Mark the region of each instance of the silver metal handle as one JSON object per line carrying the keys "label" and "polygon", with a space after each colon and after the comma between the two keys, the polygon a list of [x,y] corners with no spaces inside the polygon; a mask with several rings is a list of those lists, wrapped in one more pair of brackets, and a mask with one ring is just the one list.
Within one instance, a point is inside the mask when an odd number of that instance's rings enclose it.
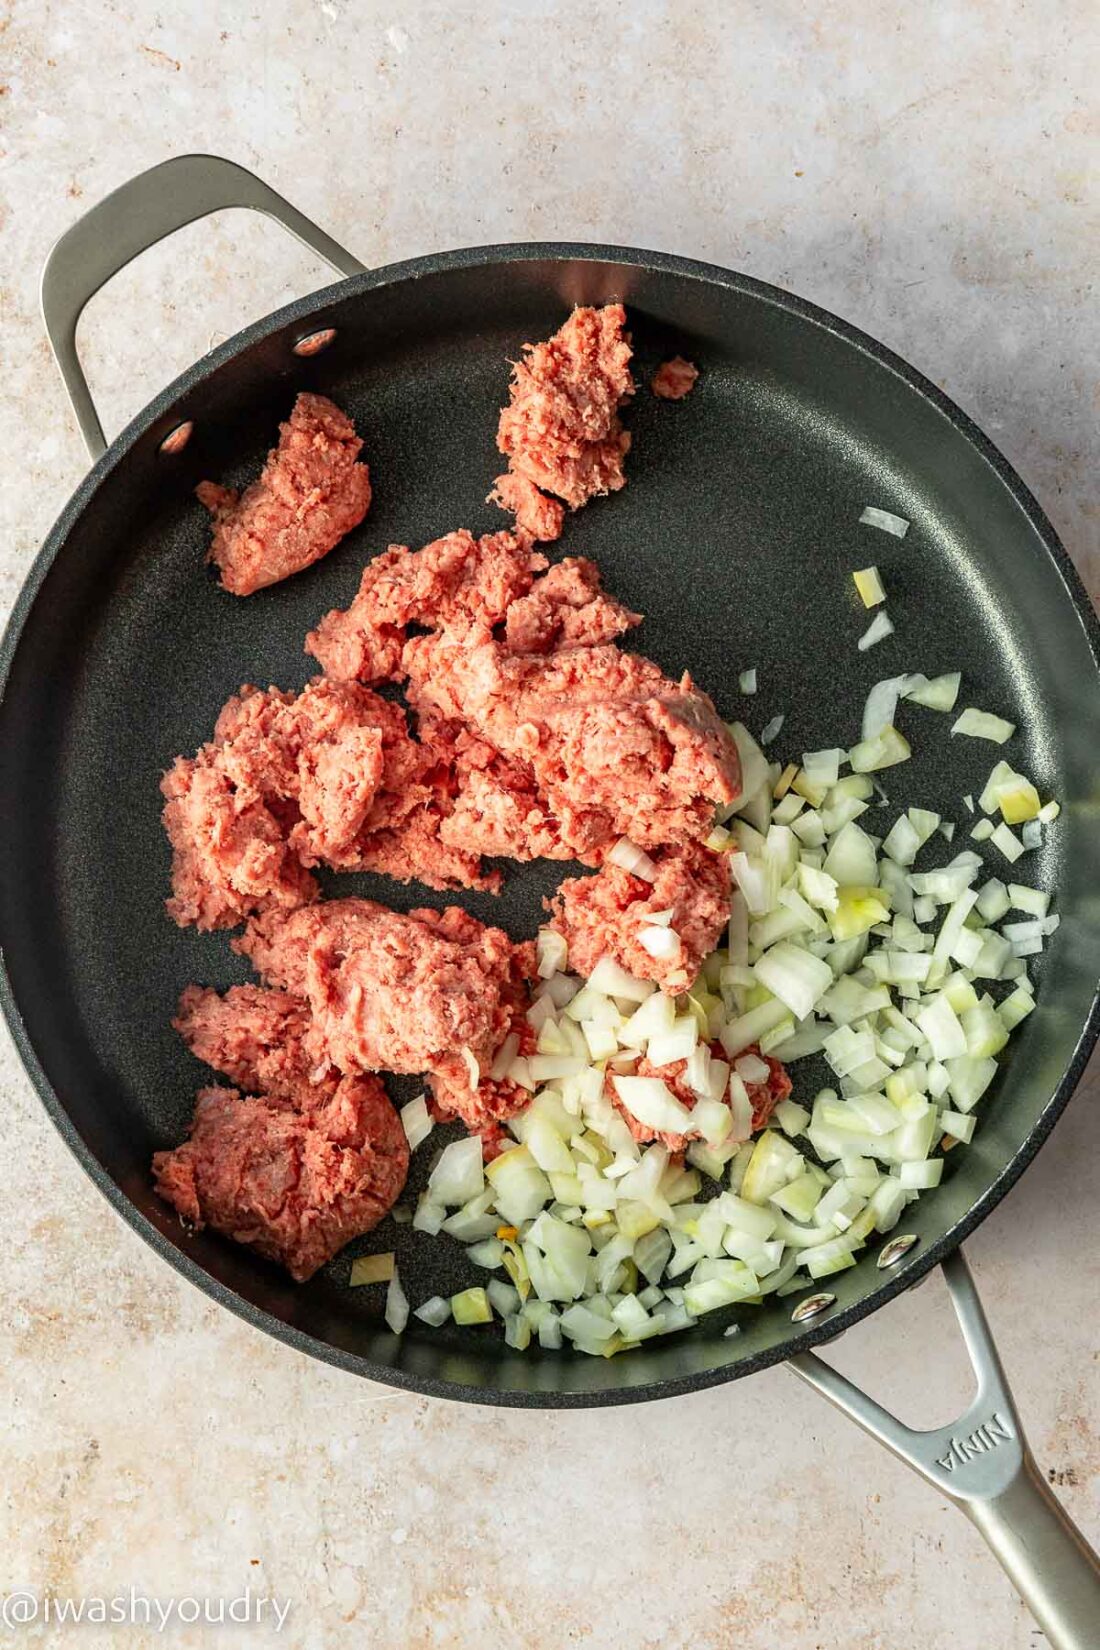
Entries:
{"label": "silver metal handle", "polygon": [[1100,1650],[1100,1560],[1044,1482],[1024,1437],[1018,1413],[967,1264],[960,1251],[944,1262],[943,1271],[977,1381],[976,1395],[964,1415],[953,1424],[927,1431],[910,1429],[815,1353],[796,1354],[788,1366],[960,1508],[977,1527],[1056,1650]]}
{"label": "silver metal handle", "polygon": [[271,217],[344,276],[362,273],[366,267],[259,178],[233,162],[212,155],[194,154],[173,158],[148,170],[118,188],[90,210],[57,240],[45,263],[41,284],[41,305],[46,331],[91,459],[96,460],[106,449],[106,439],[76,349],[76,323],[90,299],[114,274],[166,236],[223,207],[250,208]]}

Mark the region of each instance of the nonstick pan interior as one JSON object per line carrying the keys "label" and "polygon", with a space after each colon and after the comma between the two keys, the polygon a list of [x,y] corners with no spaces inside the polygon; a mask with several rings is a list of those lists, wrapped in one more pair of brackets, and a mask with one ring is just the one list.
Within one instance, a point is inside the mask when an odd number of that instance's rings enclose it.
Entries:
{"label": "nonstick pan interior", "polygon": [[[917,1277],[995,1202],[1045,1135],[1083,1062],[1100,961],[1099,698],[1094,638],[1079,589],[1036,506],[991,449],[915,375],[831,318],[743,278],[652,255],[532,248],[456,254],[357,279],[286,310],[225,346],[171,388],[112,448],[60,519],[21,601],[4,652],[9,677],[0,710],[0,925],[16,1034],[46,1103],[93,1176],[146,1238],[216,1297],[304,1349],[389,1381],[486,1402],[569,1404],[654,1396],[756,1369],[835,1330]],[[572,302],[627,301],[640,381],[670,352],[695,359],[703,375],[686,403],[662,404],[642,386],[628,417],[634,438],[627,490],[571,518],[557,553],[594,556],[612,592],[647,615],[636,645],[674,674],[687,667],[726,713],[756,726],[782,711],[778,754],[855,741],[871,682],[904,670],[965,671],[963,702],[1007,714],[1021,726],[1009,753],[1064,810],[1046,845],[1017,870],[1056,888],[1063,923],[1042,961],[1039,1007],[1017,1034],[972,1146],[949,1155],[944,1184],[905,1216],[922,1243],[894,1275],[877,1271],[873,1255],[829,1283],[839,1302],[827,1319],[794,1330],[788,1301],[740,1311],[741,1334],[726,1339],[727,1314],[715,1313],[692,1332],[609,1361],[505,1348],[494,1331],[411,1326],[399,1341],[382,1324],[382,1289],[345,1287],[350,1253],[393,1246],[412,1303],[470,1281],[456,1245],[386,1223],[302,1289],[246,1251],[207,1233],[189,1236],[150,1190],[150,1153],[183,1137],[196,1087],[208,1078],[168,1027],[179,990],[192,979],[222,987],[249,976],[225,937],[176,931],[163,912],[170,858],[159,820],[158,780],[173,756],[202,742],[225,698],[245,680],[297,689],[312,674],[301,639],[322,612],[351,598],[366,557],[393,541],[419,545],[460,524],[483,531],[505,523],[483,500],[499,467],[493,437],[509,366],[525,339],[547,336]],[[363,433],[377,493],[368,521],[314,570],[242,602],[221,593],[203,566],[207,527],[191,488],[203,475],[232,482],[252,477],[299,387],[332,393]],[[966,832],[963,792],[979,793],[999,749],[948,735],[950,720],[912,706],[904,720],[915,758],[884,780],[899,802],[937,808]],[[461,904],[517,934],[532,934],[561,867],[511,868],[503,897],[461,896]],[[849,574],[874,561],[883,572],[897,634],[866,655],[854,645],[866,622]],[[441,898],[369,877],[330,878],[329,891],[366,893],[405,909]],[[857,525],[867,502],[911,518],[904,542]],[[332,347],[308,363],[291,353],[294,339],[321,325],[337,329]],[[182,456],[160,455],[159,439],[184,416],[196,429]],[[796,1095],[813,1094],[824,1073],[811,1061],[796,1068]],[[761,692],[743,700],[738,673],[756,666]],[[393,1082],[398,1102],[419,1085]],[[410,1185],[426,1177],[427,1148]]]}

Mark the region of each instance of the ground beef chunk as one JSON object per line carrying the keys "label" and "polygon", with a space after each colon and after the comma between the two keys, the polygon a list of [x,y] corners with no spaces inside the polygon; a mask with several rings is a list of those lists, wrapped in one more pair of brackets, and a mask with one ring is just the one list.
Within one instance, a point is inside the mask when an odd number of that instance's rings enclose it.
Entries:
{"label": "ground beef chunk", "polygon": [[[755,1045],[737,1058],[743,1059],[748,1053],[764,1060],[769,1070],[768,1079],[745,1085],[752,1108],[752,1129],[757,1131],[765,1127],[776,1105],[789,1096],[793,1087],[785,1067],[771,1056],[761,1056]],[[624,1118],[634,1138],[644,1144],[659,1139],[672,1153],[681,1153],[697,1134],[691,1132],[680,1134],[657,1131],[637,1120],[622,1103],[614,1086],[612,1074],[608,1073],[605,1082],[605,1091]],[[684,1080],[687,1062],[682,1060],[658,1067],[644,1057],[637,1063],[635,1075],[661,1078],[686,1109],[693,1109],[698,1098]],[[714,1059],[726,1061],[721,1044],[714,1043],[709,1046]]]}
{"label": "ground beef chunk", "polygon": [[550,542],[561,536],[565,507],[558,501],[541,492],[524,475],[508,472],[496,479],[494,486],[486,501],[514,514],[517,530],[527,533],[534,541]]}
{"label": "ground beef chunk", "polygon": [[483,874],[477,852],[457,839],[441,844],[440,830],[453,802],[456,782],[438,752],[409,736],[404,710],[359,684],[318,677],[298,695],[246,686],[222,708],[212,741],[193,759],[179,758],[164,782],[164,822],[174,848],[172,915],[177,922],[208,928],[232,927],[257,910],[303,904],[317,895],[309,868],[323,863],[337,870],[374,870],[439,888],[462,886],[496,889],[499,873]]}
{"label": "ground beef chunk", "polygon": [[652,378],[650,387],[654,395],[664,400],[681,400],[690,393],[699,375],[698,368],[691,362],[680,356],[676,356],[662,363]]}
{"label": "ground beef chunk", "polygon": [[524,346],[524,357],[514,366],[509,405],[501,411],[496,444],[509,460],[509,470],[576,510],[594,496],[620,489],[625,483],[623,463],[631,437],[621,426],[617,410],[635,389],[629,368],[632,350],[624,331],[625,311],[619,303],[599,308],[577,308],[554,336],[545,343]]}
{"label": "ground beef chunk", "polygon": [[527,763],[506,757],[463,724],[428,716],[420,718],[420,738],[437,753],[441,773],[446,774],[451,793],[448,812],[439,825],[440,839],[444,846],[473,854],[525,861],[540,857],[573,859],[576,851],[563,838],[560,828]]}
{"label": "ground beef chunk", "polygon": [[476,539],[463,528],[414,551],[395,545],[369,563],[364,570],[358,592],[347,610],[332,610],[306,638],[306,651],[316,657],[329,677],[370,681],[397,678],[408,624],[433,626],[477,622],[490,627],[502,620],[511,602],[529,590],[535,573],[546,566],[545,558],[533,551],[528,536],[502,531]]}
{"label": "ground beef chunk", "polygon": [[155,1154],[153,1168],[157,1192],[197,1229],[207,1225],[283,1264],[296,1281],[305,1281],[351,1239],[372,1229],[392,1207],[406,1180],[409,1150],[401,1123],[377,1077],[344,1079],[326,1099],[307,1111],[298,1110],[290,1100],[269,1096],[242,1097],[235,1089],[209,1088],[200,1091],[188,1140],[176,1149]]}
{"label": "ground beef chunk", "polygon": [[239,1089],[292,1101],[301,1111],[330,1098],[339,1080],[339,1073],[317,1061],[306,1045],[312,1020],[307,1002],[287,992],[246,984],[232,987],[221,996],[215,990],[192,985],[183,992],[173,1026],[196,1057],[227,1077]]}
{"label": "ground beef chunk", "polygon": [[[481,1076],[474,1086],[469,1065],[459,1053],[450,1053],[435,1063],[428,1082],[432,1114],[445,1123],[459,1117],[471,1133],[481,1134],[486,1158],[495,1157],[508,1143],[499,1126],[530,1104],[531,1092],[509,1078],[494,1078],[489,1075],[492,1059],[481,1061]],[[504,1032],[493,1055],[508,1036],[515,1036],[517,1053],[528,1056],[536,1051],[537,1035],[525,1016],[531,1004],[530,985],[536,974],[535,947],[529,943],[513,946],[508,975],[501,987]]]}
{"label": "ground beef chunk", "polygon": [[512,1020],[516,958],[529,955],[530,948],[517,948],[501,930],[487,927],[456,908],[400,914],[369,901],[355,898],[329,901],[291,913],[255,919],[233,946],[247,956],[268,984],[308,999],[313,1019],[307,1045],[319,1064],[327,1060],[346,1073],[381,1069],[412,1074],[433,1068],[465,1047],[483,1067],[489,1065]]}
{"label": "ground beef chunk", "polygon": [[[551,925],[567,940],[570,971],[589,976],[603,955],[610,955],[634,977],[656,981],[667,994],[674,995],[692,988],[705,957],[713,951],[729,919],[731,883],[728,855],[713,853],[698,843],[658,851],[653,856],[657,866],[656,880],[651,883],[608,863],[595,876],[566,879],[548,905]],[[680,936],[680,952],[672,958],[655,958],[642,946],[638,937],[650,913],[672,910],[669,926]]]}
{"label": "ground beef chunk", "polygon": [[366,515],[372,496],[367,464],[356,461],[363,445],[346,415],[325,397],[304,392],[298,396],[288,421],[280,426],[279,444],[270,452],[259,479],[239,495],[213,482],[201,482],[196,493],[213,515],[213,538],[208,558],[220,569],[222,588],[243,597],[298,572],[324,557]]}
{"label": "ground beef chunk", "polygon": [[251,913],[271,906],[292,907],[316,898],[317,884],[289,847],[284,823],[256,796],[240,792],[223,771],[201,753],[197,759],[178,758],[161,785],[165,801],[163,820],[173,851],[172,892],[166,907],[176,924],[210,930],[236,926]]}
{"label": "ground beef chunk", "polygon": [[568,649],[547,657],[513,657],[484,632],[444,632],[412,639],[404,651],[409,700],[419,713],[467,723],[505,756],[527,762],[567,841],[582,857],[624,835],[644,847],[701,839],[709,830],[715,806],[736,799],[740,778],[736,746],[709,699],[686,676],[673,684],[649,661],[609,645]]}
{"label": "ground beef chunk", "polygon": [[506,620],[506,646],[512,654],[545,654],[564,648],[590,646],[611,641],[642,621],[642,616],[626,608],[603,591],[597,566],[588,559],[567,557],[535,581],[529,593],[510,604]]}

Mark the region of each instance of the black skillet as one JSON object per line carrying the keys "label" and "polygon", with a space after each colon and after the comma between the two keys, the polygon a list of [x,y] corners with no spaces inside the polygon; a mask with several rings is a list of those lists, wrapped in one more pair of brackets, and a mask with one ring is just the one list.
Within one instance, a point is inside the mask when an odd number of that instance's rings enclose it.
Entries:
{"label": "black skillet", "polygon": [[[50,534],[20,595],[2,647],[0,910],[4,1010],[42,1101],[80,1162],[130,1224],[185,1276],[258,1327],[341,1368],[430,1394],[496,1404],[569,1407],[670,1396],[751,1373],[784,1359],[919,1469],[980,1524],[1056,1644],[1098,1644],[1100,1587],[1094,1560],[1036,1473],[957,1247],[1027,1166],[1069,1098],[1097,1033],[1100,915],[1098,628],[1070,563],[1034,499],[991,443],[922,376],[854,328],[784,292],[722,269],[635,249],[553,244],[464,249],[369,272],[252,175],[220,159],[190,155],[147,172],[92,210],[53,249],[42,283],[45,320],[94,463]],[[460,524],[484,531],[503,519],[483,502],[496,468],[494,421],[519,345],[553,332],[572,303],[627,302],[640,377],[674,351],[702,365],[697,391],[676,407],[640,392],[629,415],[634,440],[627,491],[571,518],[562,550],[596,557],[613,592],[647,615],[638,645],[672,673],[688,667],[729,716],[787,715],[779,744],[790,752],[855,740],[870,682],[903,670],[965,670],[966,702],[1008,714],[1020,727],[1011,754],[1063,811],[1026,873],[1055,888],[1063,923],[1041,960],[1039,1007],[1019,1031],[971,1147],[949,1154],[944,1184],[906,1212],[908,1238],[831,1280],[819,1312],[774,1299],[725,1337],[726,1315],[613,1360],[507,1348],[492,1330],[385,1330],[378,1290],[348,1288],[346,1254],[304,1288],[216,1234],[188,1235],[150,1190],[151,1152],[182,1137],[201,1072],[167,1025],[182,985],[246,977],[223,937],[175,931],[162,910],[170,860],[159,822],[158,778],[173,756],[202,742],[223,700],[244,679],[296,688],[311,674],[301,638],[322,612],[350,597],[365,557],[391,540],[417,545]],[[224,206],[250,206],[281,221],[346,277],[245,330],[188,370],[107,447],[75,352],[75,323],[90,295],[133,256],[178,227]],[[200,477],[250,478],[300,387],[331,393],[363,433],[377,491],[369,520],[322,564],[243,602],[220,593],[202,566],[208,531],[191,489]],[[935,1434],[909,1434],[810,1352],[943,1263],[981,1379],[968,1416]],[[913,710],[914,758],[897,793],[966,823],[960,796],[980,790],[997,749],[948,736],[943,718]],[[373,1236],[396,1248],[413,1303],[463,1277],[455,1246],[423,1239],[400,1227]],[[898,632],[871,654],[859,654],[851,569],[875,561],[883,571]],[[463,901],[518,933],[531,934],[556,870],[514,870],[502,898]],[[867,502],[911,519],[904,542],[856,524]],[[406,906],[424,898],[364,876],[341,884]],[[762,696],[741,700],[737,674],[755,665]]]}

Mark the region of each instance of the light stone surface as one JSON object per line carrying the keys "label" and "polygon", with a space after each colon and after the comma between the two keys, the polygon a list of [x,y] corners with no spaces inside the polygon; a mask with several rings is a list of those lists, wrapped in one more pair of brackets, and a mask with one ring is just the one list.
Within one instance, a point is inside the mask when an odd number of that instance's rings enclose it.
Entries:
{"label": "light stone surface", "polygon": [[[0,337],[6,385],[0,412],[0,595],[5,609],[85,462],[37,317],[37,277],[49,244],[84,208],[146,165],[191,148],[221,152],[255,169],[370,263],[468,243],[556,237],[654,246],[714,259],[797,291],[859,324],[920,365],[993,435],[1037,493],[1095,592],[1100,588],[1100,361],[1096,298],[1100,37],[1091,0],[898,6],[879,0],[700,0],[372,2],[14,3],[0,6]],[[188,1288],[117,1220],[56,1139],[5,1039],[2,1063],[0,1238],[0,1593],[19,1583],[65,1593],[238,1594],[245,1585],[294,1601],[287,1629],[81,1631],[80,1644],[356,1644],[372,1650],[534,1650],[534,1646],[643,1650],[1033,1650],[1035,1628],[962,1518],[782,1370],[675,1403],[564,1416],[446,1406],[359,1383],[270,1342]],[[1035,1166],[967,1246],[1038,1454],[1091,1539],[1100,1541],[1100,1217],[1096,1066]],[[163,245],[93,302],[81,335],[109,432],[211,343],[326,277],[274,227],[229,213]],[[835,1357],[916,1420],[946,1420],[967,1389],[942,1286],[937,1280],[848,1335]]]}

